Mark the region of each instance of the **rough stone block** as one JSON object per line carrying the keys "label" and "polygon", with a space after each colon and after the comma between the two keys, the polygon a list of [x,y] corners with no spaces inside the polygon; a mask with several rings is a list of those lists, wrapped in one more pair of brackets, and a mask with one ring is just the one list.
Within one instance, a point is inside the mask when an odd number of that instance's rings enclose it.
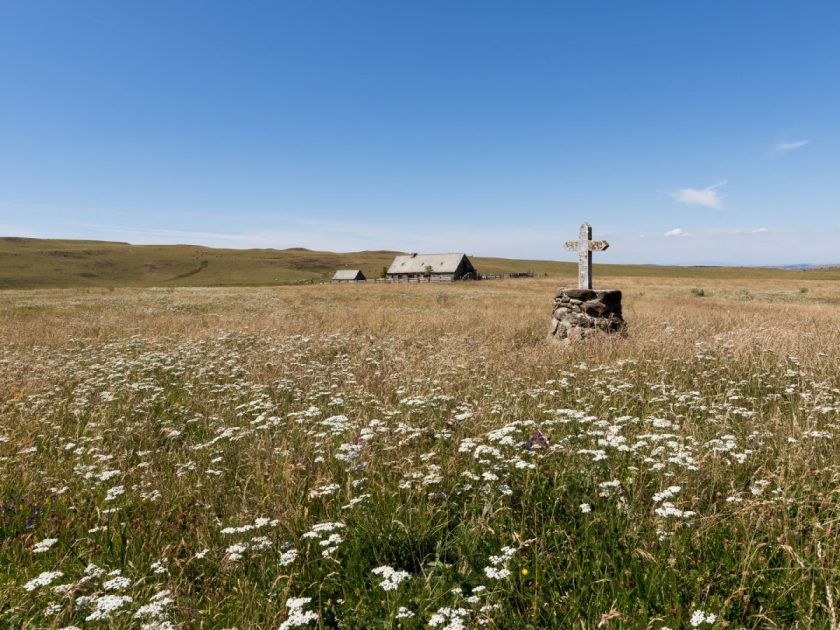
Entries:
{"label": "rough stone block", "polygon": [[618,306],[620,309],[622,298],[622,294],[620,290],[608,290],[606,291],[599,291],[598,300],[608,306]]}
{"label": "rough stone block", "polygon": [[561,293],[571,298],[583,301],[593,299],[596,295],[595,290],[575,288],[561,288],[558,293],[563,292]]}
{"label": "rough stone block", "polygon": [[574,288],[560,288],[557,292],[554,300],[552,321],[549,334],[551,338],[568,342],[582,340],[600,333],[624,333],[627,328],[622,316],[621,302],[622,294],[617,290],[594,290]]}
{"label": "rough stone block", "polygon": [[609,307],[603,303],[596,300],[591,300],[583,303],[582,307],[583,311],[588,315],[596,317],[601,317],[605,315],[609,312]]}

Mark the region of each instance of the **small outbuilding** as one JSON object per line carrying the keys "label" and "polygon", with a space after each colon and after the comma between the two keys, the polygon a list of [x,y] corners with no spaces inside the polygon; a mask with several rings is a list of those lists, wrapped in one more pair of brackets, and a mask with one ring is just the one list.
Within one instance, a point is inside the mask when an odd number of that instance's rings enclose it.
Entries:
{"label": "small outbuilding", "polygon": [[420,282],[424,281],[435,282],[443,282],[467,279],[475,279],[477,275],[476,270],[466,255],[462,253],[422,254],[413,253],[409,255],[401,255],[396,257],[387,271],[387,278],[393,282]]}
{"label": "small outbuilding", "polygon": [[337,270],[330,281],[333,283],[346,283],[365,282],[366,278],[361,270],[355,269],[350,270]]}

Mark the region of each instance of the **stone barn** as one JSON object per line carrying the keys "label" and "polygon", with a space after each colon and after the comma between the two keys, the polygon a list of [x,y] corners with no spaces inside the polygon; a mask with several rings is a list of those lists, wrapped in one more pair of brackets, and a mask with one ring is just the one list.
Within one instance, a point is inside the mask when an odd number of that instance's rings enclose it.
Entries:
{"label": "stone barn", "polygon": [[387,271],[387,278],[393,282],[445,282],[466,279],[474,279],[478,276],[476,270],[466,255],[462,253],[430,254],[421,254],[414,253],[409,255],[401,255],[396,257]]}
{"label": "stone barn", "polygon": [[330,281],[333,283],[346,283],[363,282],[367,280],[361,270],[354,269],[352,270],[337,270]]}

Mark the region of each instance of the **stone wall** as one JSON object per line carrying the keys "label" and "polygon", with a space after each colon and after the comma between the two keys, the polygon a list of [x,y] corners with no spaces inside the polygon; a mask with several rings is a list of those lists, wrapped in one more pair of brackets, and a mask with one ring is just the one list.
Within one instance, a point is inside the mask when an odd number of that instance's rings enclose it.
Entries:
{"label": "stone wall", "polygon": [[614,333],[624,333],[627,328],[622,316],[621,290],[594,290],[574,288],[559,288],[555,296],[549,336],[557,340],[568,340],[583,339],[599,332]]}

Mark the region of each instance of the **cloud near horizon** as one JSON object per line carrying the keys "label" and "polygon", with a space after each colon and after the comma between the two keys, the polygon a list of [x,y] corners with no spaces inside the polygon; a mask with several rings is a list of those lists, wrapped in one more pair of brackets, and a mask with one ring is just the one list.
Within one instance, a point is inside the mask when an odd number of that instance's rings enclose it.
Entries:
{"label": "cloud near horizon", "polygon": [[[518,226],[478,227],[471,225],[452,225],[444,235],[437,227],[420,224],[398,224],[307,221],[287,219],[284,230],[275,225],[270,229],[244,229],[240,232],[206,230],[198,231],[87,223],[46,223],[37,227],[0,223],[0,235],[43,238],[71,238],[127,241],[138,244],[174,244],[181,243],[230,248],[282,248],[300,246],[322,251],[349,252],[366,250],[417,251],[463,251],[469,255],[537,260],[576,261],[576,256],[558,245],[576,227],[572,220],[549,231],[542,226]],[[760,226],[735,229],[722,226],[687,230],[678,226],[666,232],[651,225],[647,238],[639,236],[635,229],[610,229],[600,235],[609,238],[610,250],[598,254],[597,263],[644,264],[716,264],[733,265],[839,264],[836,245],[840,238],[840,228],[832,225],[816,234],[809,231]]]}
{"label": "cloud near horizon", "polygon": [[692,205],[698,205],[715,209],[723,209],[722,199],[717,190],[728,182],[723,179],[723,181],[703,189],[687,188],[680,189],[673,193],[672,197],[681,203]]}
{"label": "cloud near horizon", "polygon": [[782,154],[798,149],[810,144],[810,140],[804,139],[806,140],[793,141],[789,142],[785,141],[777,143],[775,146],[775,152]]}

